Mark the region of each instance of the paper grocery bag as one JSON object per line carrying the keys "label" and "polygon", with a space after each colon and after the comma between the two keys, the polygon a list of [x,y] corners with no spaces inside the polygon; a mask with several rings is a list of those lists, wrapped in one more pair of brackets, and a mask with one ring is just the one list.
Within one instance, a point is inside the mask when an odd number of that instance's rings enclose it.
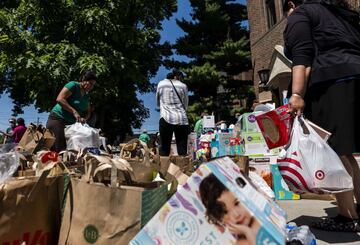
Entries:
{"label": "paper grocery bag", "polygon": [[181,185],[185,184],[189,177],[189,176],[183,173],[178,166],[172,163],[171,162],[167,171],[167,173],[175,177],[179,185]]}
{"label": "paper grocery bag", "polygon": [[171,162],[179,167],[181,171],[185,174],[189,176],[194,172],[194,164],[193,164],[191,156],[170,156],[170,162]]}
{"label": "paper grocery bag", "polygon": [[62,221],[59,244],[75,244],[79,245],[86,244],[127,244],[153,216],[167,200],[167,184],[150,183],[142,187],[130,186],[110,187],[95,183],[88,183],[82,180],[72,178],[71,183],[67,195],[64,213]]}
{"label": "paper grocery bag", "polygon": [[63,176],[48,178],[39,177],[21,178],[10,180],[0,185],[0,238],[1,244],[24,244],[41,244],[48,245],[57,243],[60,228],[62,195],[64,187]]}
{"label": "paper grocery bag", "polygon": [[38,128],[37,129],[35,125],[30,125],[26,130],[24,134],[19,143],[19,146],[23,147],[26,151],[33,154],[40,150],[50,150],[55,141],[55,137],[53,133],[47,129],[43,128]]}
{"label": "paper grocery bag", "polygon": [[[85,161],[85,174],[80,179],[72,177],[66,196],[64,213],[62,221],[59,244],[128,244],[129,240],[150,220],[167,200],[169,181],[165,182],[154,182],[146,183],[133,181],[131,178],[134,174],[129,174],[130,169],[129,164],[123,159],[119,160],[113,159],[103,164],[106,159],[102,160],[98,158],[99,161]],[[108,174],[108,170],[110,170],[110,184],[102,179]],[[119,172],[125,176],[123,179],[118,177]]]}
{"label": "paper grocery bag", "polygon": [[[150,151],[146,144],[138,139],[132,139],[122,147],[120,154],[120,158],[124,159],[129,162],[129,163],[133,169],[134,176],[132,180],[140,182],[151,182],[154,178],[159,169],[157,165],[152,162],[150,158]],[[136,157],[131,157],[133,155]]]}
{"label": "paper grocery bag", "polygon": [[159,172],[165,177],[168,172],[169,168],[171,164],[173,164],[179,167],[180,171],[186,175],[189,176],[194,172],[194,163],[192,162],[192,158],[189,156],[169,156],[171,157],[165,156],[158,156],[157,155],[156,160],[159,170]]}

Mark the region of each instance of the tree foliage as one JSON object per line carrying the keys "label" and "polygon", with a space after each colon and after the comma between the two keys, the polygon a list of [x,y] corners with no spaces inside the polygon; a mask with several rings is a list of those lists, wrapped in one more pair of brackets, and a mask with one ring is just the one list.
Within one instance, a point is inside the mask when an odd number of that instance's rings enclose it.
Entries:
{"label": "tree foliage", "polygon": [[[185,81],[193,95],[190,97],[191,105],[188,111],[192,122],[198,118],[202,111],[206,110],[210,112],[215,112],[218,119],[229,119],[234,113],[229,106],[224,106],[225,103],[231,103],[231,99],[238,98],[245,98],[251,94],[251,86],[240,81],[235,81],[234,76],[242,72],[251,69],[249,38],[248,30],[242,24],[247,18],[246,6],[238,3],[233,0],[190,0],[192,10],[191,14],[192,20],[181,19],[176,21],[178,25],[186,34],[178,39],[173,47],[177,54],[189,57],[190,62],[180,62],[173,60],[169,60],[167,65],[179,68],[186,72],[186,76]],[[219,95],[219,88],[224,88],[227,102]]]}
{"label": "tree foliage", "polygon": [[92,93],[92,97],[99,119],[99,125],[112,134],[130,132],[132,127],[140,127],[143,121],[149,114],[142,101],[137,99],[136,92],[143,93],[152,91],[154,86],[150,83],[149,79],[154,76],[162,62],[163,57],[172,54],[169,43],[160,44],[161,21],[171,16],[177,9],[176,0],[151,1],[143,0],[27,0],[7,0],[0,3],[0,92],[8,92],[15,104],[14,113],[22,113],[22,107],[34,103],[40,112],[49,111],[54,105],[56,96],[64,84],[70,80],[76,80],[84,70],[91,69],[97,72],[99,79],[97,85]]}

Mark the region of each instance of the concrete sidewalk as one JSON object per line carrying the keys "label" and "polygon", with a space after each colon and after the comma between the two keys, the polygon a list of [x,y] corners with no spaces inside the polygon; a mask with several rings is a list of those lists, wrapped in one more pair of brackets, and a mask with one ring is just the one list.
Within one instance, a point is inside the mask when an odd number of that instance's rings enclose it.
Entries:
{"label": "concrete sidewalk", "polygon": [[[336,216],[337,209],[335,205],[334,201],[311,200],[303,199],[302,200],[284,201],[278,201],[279,205],[287,212],[288,216],[288,221],[294,221],[298,226],[302,225],[306,225],[310,226],[311,222],[315,221],[323,217],[332,216]],[[328,232],[315,229],[310,227],[315,236],[316,236],[318,245],[331,244],[335,245],[339,244],[356,245],[360,245],[360,233],[338,232]]]}

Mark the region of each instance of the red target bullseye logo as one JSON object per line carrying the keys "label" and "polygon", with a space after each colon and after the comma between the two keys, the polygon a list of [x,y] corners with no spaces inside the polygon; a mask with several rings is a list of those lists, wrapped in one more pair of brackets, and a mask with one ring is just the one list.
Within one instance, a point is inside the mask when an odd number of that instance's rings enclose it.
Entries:
{"label": "red target bullseye logo", "polygon": [[319,170],[317,172],[316,170],[315,177],[319,180],[320,180],[324,179],[325,175],[325,173],[323,171]]}

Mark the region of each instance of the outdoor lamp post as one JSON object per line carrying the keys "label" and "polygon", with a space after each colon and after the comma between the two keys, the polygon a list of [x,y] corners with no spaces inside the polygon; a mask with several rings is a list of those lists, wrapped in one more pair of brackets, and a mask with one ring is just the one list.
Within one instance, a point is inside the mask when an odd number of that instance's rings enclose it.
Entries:
{"label": "outdoor lamp post", "polygon": [[262,84],[266,85],[267,81],[268,82],[270,75],[270,70],[268,69],[261,69],[263,70],[259,70],[258,73],[261,83]]}
{"label": "outdoor lamp post", "polygon": [[260,79],[259,88],[264,88],[262,89],[267,90],[268,86],[266,85],[269,79],[270,75],[270,70],[268,69],[261,69],[263,70],[259,70],[258,73]]}

